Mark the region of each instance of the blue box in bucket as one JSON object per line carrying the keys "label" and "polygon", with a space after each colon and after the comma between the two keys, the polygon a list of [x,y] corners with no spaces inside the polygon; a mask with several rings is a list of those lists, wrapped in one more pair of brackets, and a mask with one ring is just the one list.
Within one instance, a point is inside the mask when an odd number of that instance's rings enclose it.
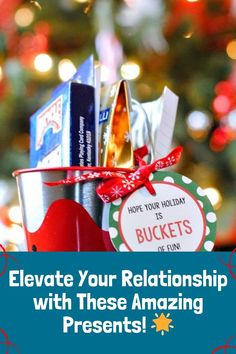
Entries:
{"label": "blue box in bucket", "polygon": [[30,122],[30,167],[92,166],[96,165],[96,130],[95,107],[95,90],[93,86],[73,82],[69,82],[55,93],[52,98],[31,117]]}

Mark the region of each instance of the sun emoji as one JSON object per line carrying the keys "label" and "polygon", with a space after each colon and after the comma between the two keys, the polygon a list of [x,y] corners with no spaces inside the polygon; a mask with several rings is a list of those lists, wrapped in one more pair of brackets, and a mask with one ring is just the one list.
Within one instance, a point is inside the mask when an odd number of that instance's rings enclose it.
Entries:
{"label": "sun emoji", "polygon": [[160,332],[161,330],[161,335],[164,335],[165,332],[169,332],[169,328],[174,328],[174,326],[170,324],[172,321],[173,320],[169,318],[170,314],[169,313],[165,316],[162,312],[160,316],[159,317],[156,313],[155,316],[156,318],[152,320],[152,321],[156,324],[151,326],[152,328],[156,328],[156,332]]}

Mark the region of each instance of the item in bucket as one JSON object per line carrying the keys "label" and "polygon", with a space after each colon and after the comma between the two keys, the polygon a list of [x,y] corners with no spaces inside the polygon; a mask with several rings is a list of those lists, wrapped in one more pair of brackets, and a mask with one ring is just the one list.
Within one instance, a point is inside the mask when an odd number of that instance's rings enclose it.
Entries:
{"label": "item in bucket", "polygon": [[[61,84],[54,89],[52,93],[52,97],[58,94],[58,92],[65,88],[68,84],[68,82],[75,82],[84,84],[92,86],[95,88],[95,124],[97,128],[98,126],[100,106],[100,97],[101,75],[101,65],[99,62],[95,62],[93,55],[90,55],[77,69],[75,73],[71,79],[66,82]],[[98,129],[96,129],[95,134],[96,142],[96,146],[98,146]],[[96,166],[98,163],[98,148],[95,153],[96,153]]]}
{"label": "item in bucket", "polygon": [[51,100],[40,109],[31,117],[30,128],[31,133],[30,156],[30,167],[55,167],[76,165],[79,166],[93,166],[97,165],[98,159],[98,121],[100,101],[100,66],[95,64],[93,55],[91,55],[80,65],[72,78],[66,82],[61,84],[54,89]]}
{"label": "item in bucket", "polygon": [[133,152],[131,139],[130,118],[131,105],[129,89],[127,81],[122,80],[112,85],[104,88],[102,92],[101,107],[99,119],[99,129],[100,133],[99,140],[101,155],[100,165],[108,167],[120,167],[129,168],[133,166]]}
{"label": "item in bucket", "polygon": [[173,133],[175,124],[178,101],[178,96],[173,93],[169,88],[165,87],[160,98],[150,102],[140,103],[132,99],[132,106],[133,110],[131,114],[131,127],[133,147],[135,149],[147,144],[149,153],[149,162],[151,162],[167,155],[170,151]]}
{"label": "item in bucket", "polygon": [[95,93],[94,87],[87,85],[70,82],[61,90],[46,104],[31,117],[30,124],[30,167],[37,167],[81,166],[93,166],[96,162],[96,145],[95,132],[96,128],[95,117],[95,101],[94,97]]}

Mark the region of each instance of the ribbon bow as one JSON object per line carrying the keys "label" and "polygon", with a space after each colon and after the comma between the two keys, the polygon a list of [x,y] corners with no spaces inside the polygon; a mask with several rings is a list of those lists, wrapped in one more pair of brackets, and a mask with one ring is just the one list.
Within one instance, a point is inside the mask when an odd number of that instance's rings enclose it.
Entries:
{"label": "ribbon bow", "polygon": [[128,172],[116,172],[111,169],[106,169],[106,170],[87,173],[80,176],[65,179],[54,182],[46,182],[45,184],[49,186],[56,186],[62,184],[66,184],[68,185],[86,181],[90,181],[96,179],[101,179],[105,180],[98,185],[96,192],[103,202],[109,203],[130,193],[142,186],[145,186],[150,193],[154,196],[155,191],[149,179],[151,173],[175,164],[179,161],[183,148],[179,146],[170,152],[170,154],[165,157],[155,161],[148,166],[138,153],[135,154],[136,160],[138,160],[139,166],[136,170],[131,170]]}

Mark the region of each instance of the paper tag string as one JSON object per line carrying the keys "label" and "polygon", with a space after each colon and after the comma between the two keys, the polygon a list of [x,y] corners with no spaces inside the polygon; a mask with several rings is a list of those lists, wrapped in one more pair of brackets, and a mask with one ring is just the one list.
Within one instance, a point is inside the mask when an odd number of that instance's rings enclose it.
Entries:
{"label": "paper tag string", "polygon": [[150,193],[154,196],[155,191],[149,179],[151,173],[155,172],[161,169],[174,165],[179,161],[183,148],[180,146],[173,150],[165,157],[155,161],[148,166],[143,159],[136,153],[135,157],[139,164],[139,167],[135,170],[131,170],[127,172],[115,172],[111,169],[107,169],[103,171],[90,172],[77,177],[67,178],[54,182],[45,182],[46,185],[53,186],[64,184],[68,185],[98,179],[104,180],[97,186],[96,192],[103,202],[109,203],[130,193],[142,186],[145,186]]}

